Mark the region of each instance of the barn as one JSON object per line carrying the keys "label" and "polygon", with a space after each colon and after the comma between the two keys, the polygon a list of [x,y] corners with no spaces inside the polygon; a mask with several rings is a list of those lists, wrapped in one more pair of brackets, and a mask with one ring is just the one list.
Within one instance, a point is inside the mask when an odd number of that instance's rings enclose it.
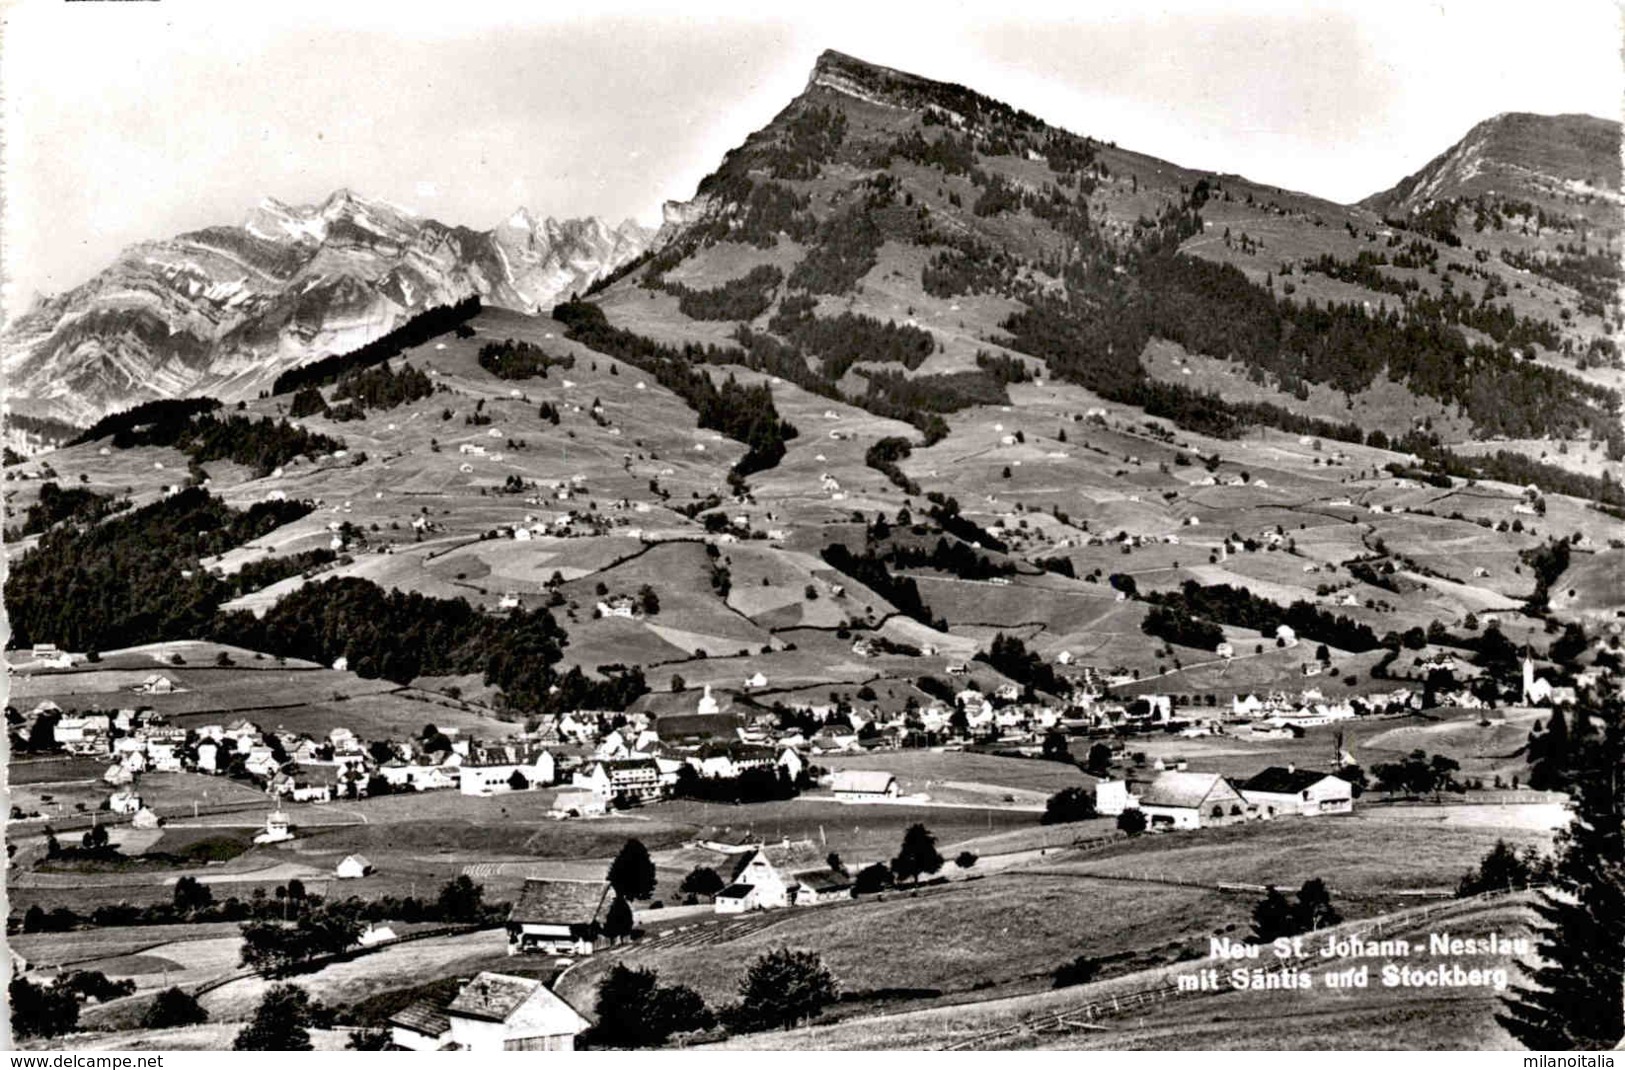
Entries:
{"label": "barn", "polygon": [[1144,813],[1151,828],[1192,829],[1230,824],[1245,821],[1248,816],[1248,801],[1219,773],[1183,772],[1162,772],[1139,793],[1139,808]]}
{"label": "barn", "polygon": [[612,897],[610,886],[606,881],[547,879],[526,879],[518,900],[511,910],[507,926],[509,954],[536,952],[551,954],[592,954]]}
{"label": "barn", "polygon": [[1329,814],[1347,814],[1353,812],[1353,787],[1350,782],[1334,775],[1312,770],[1299,770],[1292,766],[1268,768],[1243,783],[1241,789],[1247,800],[1259,809],[1261,816],[1317,816]]}
{"label": "barn", "polygon": [[870,801],[898,797],[899,791],[895,776],[882,770],[842,770],[834,774],[832,790],[836,798],[845,801]]}

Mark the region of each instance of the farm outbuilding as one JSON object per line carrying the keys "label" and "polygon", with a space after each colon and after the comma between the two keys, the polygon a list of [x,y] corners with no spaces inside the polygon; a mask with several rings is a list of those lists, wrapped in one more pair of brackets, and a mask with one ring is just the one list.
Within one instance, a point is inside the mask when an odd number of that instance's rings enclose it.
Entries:
{"label": "farm outbuilding", "polygon": [[836,798],[849,801],[877,800],[898,797],[899,790],[895,776],[882,770],[843,770],[835,773],[832,784],[832,790]]}
{"label": "farm outbuilding", "polygon": [[507,926],[509,954],[532,952],[585,955],[593,952],[611,899],[611,889],[606,881],[550,879],[526,879],[518,900],[511,910]]}
{"label": "farm outbuilding", "polygon": [[1331,774],[1288,767],[1269,767],[1240,785],[1247,800],[1258,808],[1263,816],[1280,816],[1291,815],[1312,816],[1353,812],[1353,788],[1349,781]]}
{"label": "farm outbuilding", "polygon": [[1139,793],[1139,806],[1153,828],[1191,829],[1236,823],[1247,819],[1247,801],[1221,774],[1171,771],[1161,773]]}
{"label": "farm outbuilding", "polygon": [[340,879],[358,879],[366,876],[373,872],[373,864],[362,855],[352,854],[341,860],[335,868],[335,876]]}
{"label": "farm outbuilding", "polygon": [[468,982],[445,1010],[450,1026],[451,1046],[456,1050],[479,1052],[530,1051],[574,1051],[574,1037],[590,1025],[576,1009],[536,979],[483,971]]}

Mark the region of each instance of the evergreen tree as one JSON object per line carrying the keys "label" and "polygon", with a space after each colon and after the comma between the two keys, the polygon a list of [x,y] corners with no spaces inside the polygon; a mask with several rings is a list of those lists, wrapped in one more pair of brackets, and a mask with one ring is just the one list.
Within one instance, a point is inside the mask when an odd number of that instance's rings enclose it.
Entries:
{"label": "evergreen tree", "polygon": [[645,900],[651,897],[656,885],[656,872],[654,864],[645,846],[638,839],[628,839],[609,868],[607,879],[618,895],[627,900]]}
{"label": "evergreen tree", "polygon": [[463,922],[477,920],[483,905],[483,885],[475,884],[465,873],[446,883],[439,893],[437,901],[441,917],[444,921]]}
{"label": "evergreen tree", "polygon": [[1265,898],[1254,907],[1252,924],[1253,942],[1261,944],[1268,944],[1281,937],[1295,935],[1295,920],[1293,906],[1278,889],[1272,885],[1267,888]]}
{"label": "evergreen tree", "polygon": [[1529,780],[1530,787],[1539,790],[1560,790],[1566,787],[1567,770],[1571,760],[1570,735],[1566,719],[1561,709],[1554,709],[1545,731],[1538,739],[1538,746],[1535,740],[1531,740],[1531,768]]}
{"label": "evergreen tree", "polygon": [[620,895],[616,895],[607,912],[603,928],[605,935],[617,943],[631,935],[634,923],[633,913],[627,900]]}
{"label": "evergreen tree", "polygon": [[1294,914],[1298,932],[1311,932],[1339,924],[1342,919],[1340,913],[1332,906],[1329,891],[1321,878],[1312,878],[1304,883],[1298,894]]}
{"label": "evergreen tree", "polygon": [[934,874],[942,868],[944,860],[936,847],[935,838],[924,825],[916,823],[907,829],[899,854],[892,860],[891,869],[898,880],[912,880],[917,882],[921,875]]}
{"label": "evergreen tree", "polygon": [[1569,829],[1562,835],[1554,887],[1541,892],[1535,908],[1539,965],[1531,971],[1529,985],[1514,986],[1497,1020],[1521,1043],[1534,1050],[1608,1050],[1618,1045],[1625,1033],[1625,847],[1622,837],[1622,782],[1625,777],[1625,749],[1621,742],[1623,702],[1615,697],[1599,711],[1601,733],[1584,752],[1572,777],[1578,806]]}

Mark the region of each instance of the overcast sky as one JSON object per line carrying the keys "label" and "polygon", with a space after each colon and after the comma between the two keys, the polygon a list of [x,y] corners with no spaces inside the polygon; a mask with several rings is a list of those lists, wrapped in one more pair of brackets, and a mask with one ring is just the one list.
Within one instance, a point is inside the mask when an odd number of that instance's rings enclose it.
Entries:
{"label": "overcast sky", "polygon": [[550,16],[536,4],[284,2],[254,6],[181,0],[118,4],[23,0],[6,10],[0,67],[5,143],[4,245],[8,310],[83,282],[128,244],[217,223],[238,223],[263,195],[305,204],[343,185],[450,222],[487,229],[524,204],[537,215],[658,218],[661,201],[687,198],[722,156],[799,92],[823,48],[969,86],[1072,130],[1175,161],[1349,202],[1391,185],[1460,138],[1474,123],[1504,110],[1620,114],[1620,15],[1614,0],[1541,0],[1540,4],[1364,0],[1035,3],[936,3],[877,14],[882,4],[813,0],[802,15],[760,16],[763,5],[692,0],[680,18],[650,5],[598,1],[591,16]]}

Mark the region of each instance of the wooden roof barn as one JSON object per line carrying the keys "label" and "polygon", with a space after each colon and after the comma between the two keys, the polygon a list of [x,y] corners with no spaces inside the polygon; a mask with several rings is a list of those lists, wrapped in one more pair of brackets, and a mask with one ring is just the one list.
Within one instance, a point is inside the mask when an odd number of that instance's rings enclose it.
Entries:
{"label": "wooden roof barn", "polygon": [[468,982],[446,1009],[452,1042],[458,1051],[573,1051],[575,1036],[590,1024],[569,1004],[538,980],[484,971]]}
{"label": "wooden roof barn", "polygon": [[418,1000],[392,1015],[388,1021],[391,1032],[391,1045],[399,1049],[417,1051],[437,1051],[450,1046],[450,1020],[443,1007],[430,1000]]}
{"label": "wooden roof barn", "polygon": [[550,954],[581,955],[592,954],[612,898],[612,892],[608,882],[553,879],[527,879],[511,911],[507,926],[509,954],[536,952]]}
{"label": "wooden roof barn", "polygon": [[447,1006],[432,1000],[417,1000],[390,1017],[391,1047],[401,1050],[426,1051],[574,1051],[574,1037],[590,1024],[568,1003],[538,980],[486,971],[469,980]]}

